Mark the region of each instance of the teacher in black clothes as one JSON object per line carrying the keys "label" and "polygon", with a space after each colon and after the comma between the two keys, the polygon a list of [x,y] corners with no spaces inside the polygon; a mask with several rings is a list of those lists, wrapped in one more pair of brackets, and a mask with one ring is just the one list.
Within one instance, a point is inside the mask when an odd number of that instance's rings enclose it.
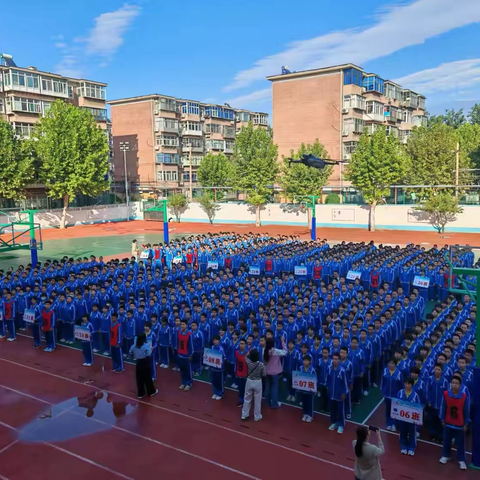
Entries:
{"label": "teacher in black clothes", "polygon": [[149,396],[153,396],[158,393],[158,389],[155,388],[152,378],[151,366],[149,357],[152,355],[152,349],[150,344],[146,340],[146,333],[141,333],[136,338],[136,342],[131,348],[129,353],[131,354],[136,361],[136,380],[137,384],[138,398],[143,398],[147,393]]}

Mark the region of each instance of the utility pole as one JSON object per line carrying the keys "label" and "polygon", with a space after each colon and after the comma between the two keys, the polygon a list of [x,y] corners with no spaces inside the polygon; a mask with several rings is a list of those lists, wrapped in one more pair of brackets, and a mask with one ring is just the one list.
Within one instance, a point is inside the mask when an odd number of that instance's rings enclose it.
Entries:
{"label": "utility pole", "polygon": [[130,219],[129,201],[128,184],[127,162],[126,161],[126,152],[129,151],[129,143],[128,141],[126,142],[120,142],[119,145],[120,151],[124,152],[123,153],[124,165],[125,188],[126,201],[127,211],[127,221],[131,220]]}
{"label": "utility pole", "polygon": [[455,150],[456,158],[455,178],[455,197],[458,202],[459,184],[459,142],[457,142],[456,147],[456,152]]}

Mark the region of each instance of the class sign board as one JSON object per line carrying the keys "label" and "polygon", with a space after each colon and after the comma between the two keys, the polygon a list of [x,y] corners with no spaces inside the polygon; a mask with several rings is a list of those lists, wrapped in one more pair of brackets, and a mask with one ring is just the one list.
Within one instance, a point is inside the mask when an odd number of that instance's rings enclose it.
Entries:
{"label": "class sign board", "polygon": [[400,420],[409,423],[413,423],[417,425],[423,425],[423,405],[402,400],[398,399],[392,399],[391,404],[391,418],[396,420]]}
{"label": "class sign board", "polygon": [[353,281],[357,279],[361,279],[361,272],[350,270],[347,274],[347,279]]}
{"label": "class sign board", "polygon": [[297,390],[311,393],[315,393],[317,390],[317,378],[315,374],[311,373],[296,371],[292,371],[292,388]]}
{"label": "class sign board", "polygon": [[31,324],[35,322],[35,316],[34,311],[30,309],[26,309],[24,312],[23,317],[23,321]]}
{"label": "class sign board", "polygon": [[417,287],[426,288],[428,288],[430,283],[430,279],[427,277],[419,276],[415,276],[413,281],[413,285]]}
{"label": "class sign board", "polygon": [[223,366],[223,357],[221,353],[213,350],[211,349],[205,348],[204,350],[203,363],[208,366],[210,366],[216,368],[222,368]]}
{"label": "class sign board", "polygon": [[74,338],[83,341],[90,341],[91,339],[91,333],[89,329],[81,327],[82,326],[75,326],[74,333]]}
{"label": "class sign board", "polygon": [[294,274],[298,276],[306,276],[307,274],[307,267],[305,266],[295,266],[294,269]]}
{"label": "class sign board", "polygon": [[249,273],[252,275],[260,275],[260,268],[257,266],[250,266],[249,269]]}
{"label": "class sign board", "polygon": [[218,262],[214,261],[209,261],[206,268],[214,270],[218,270]]}
{"label": "class sign board", "polygon": [[143,259],[148,259],[149,257],[149,252],[147,251],[142,251],[140,254],[140,258]]}

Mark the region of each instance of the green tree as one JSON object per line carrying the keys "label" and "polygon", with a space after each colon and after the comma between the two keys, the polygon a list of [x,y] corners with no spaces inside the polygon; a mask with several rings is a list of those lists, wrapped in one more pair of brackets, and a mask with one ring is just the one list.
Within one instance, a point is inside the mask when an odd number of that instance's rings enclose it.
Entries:
{"label": "green tree", "polygon": [[254,206],[256,213],[256,226],[261,225],[260,214],[262,207],[266,202],[269,196],[273,194],[272,188],[276,180],[279,169],[277,162],[277,147],[273,142],[271,129],[255,128],[251,121],[247,126],[242,128],[235,141],[234,148],[232,178],[232,183],[237,189],[246,191],[248,195],[248,200],[250,204]]}
{"label": "green tree", "polygon": [[441,123],[453,128],[458,128],[466,122],[466,119],[462,108],[457,111],[453,109],[446,109],[444,115],[428,115],[428,126],[432,126]]}
{"label": "green tree", "polygon": [[16,137],[15,132],[11,124],[0,118],[0,196],[9,199],[18,199],[25,198],[25,188],[31,182],[34,177],[35,170],[34,165],[34,160],[30,150],[31,143],[29,141],[20,139]]}
{"label": "green tree", "polygon": [[[322,187],[326,185],[334,167],[328,164],[324,169],[319,169],[306,166],[302,164],[289,164],[288,159],[283,156],[283,163],[280,170],[281,175],[278,180],[284,194],[289,200],[293,201],[297,198],[314,195],[320,195]],[[316,139],[313,145],[302,143],[297,152],[291,151],[289,158],[301,159],[303,154],[312,154],[320,158],[329,159],[330,157],[324,146]]]}
{"label": "green tree", "polygon": [[[406,146],[406,151],[411,160],[406,182],[410,185],[426,186],[414,190],[417,197],[421,200],[429,196],[439,190],[434,186],[445,185],[455,185],[456,153],[458,137],[458,130],[439,122],[431,127],[420,127],[413,129],[412,134]],[[459,184],[465,184],[469,177],[469,173],[465,169],[469,168],[469,158],[461,150],[459,158]]]}
{"label": "green tree", "polygon": [[[460,155],[467,157],[469,165],[473,168],[480,169],[480,123],[465,123],[456,130],[460,148]],[[478,179],[478,172],[476,172]]]}
{"label": "green tree", "polygon": [[380,127],[370,136],[366,133],[362,135],[349,163],[346,168],[346,176],[352,183],[357,190],[361,191],[366,202],[370,205],[369,218],[369,231],[375,231],[375,213],[376,207],[390,192],[391,185],[398,183],[404,176],[407,169],[408,159],[398,139],[392,135],[387,136],[385,127]]}
{"label": "green tree", "polygon": [[480,125],[480,104],[475,103],[471,108],[467,116],[468,118],[470,123],[476,125]]}
{"label": "green tree", "polygon": [[444,233],[446,225],[456,220],[457,215],[463,212],[463,208],[459,207],[458,202],[454,196],[450,193],[445,191],[442,191],[428,197],[421,205],[415,208],[415,210],[422,212],[426,214],[431,225],[440,233]]}
{"label": "green tree", "polygon": [[109,167],[108,159],[109,149],[107,138],[104,131],[98,127],[91,112],[86,109],[79,108],[60,100],[53,103],[45,116],[40,121],[33,133],[35,149],[39,162],[39,172],[40,180],[45,184],[48,196],[58,199],[63,199],[64,205],[61,221],[60,228],[65,228],[67,211],[70,199],[80,193],[90,196],[96,196],[108,189],[107,175]]}
{"label": "green tree", "polygon": [[176,193],[168,197],[168,206],[171,210],[175,216],[178,223],[180,223],[181,216],[187,208],[188,204],[188,199],[184,194]]}
{"label": "green tree", "polygon": [[211,194],[204,192],[197,200],[201,207],[207,215],[209,221],[212,225],[217,211],[221,208],[212,198]]}
{"label": "green tree", "polygon": [[[227,157],[223,153],[215,154],[209,152],[202,160],[198,169],[197,177],[200,184],[204,187],[228,187],[232,174],[232,167]],[[214,195],[216,199],[223,197],[223,192],[215,190]]]}

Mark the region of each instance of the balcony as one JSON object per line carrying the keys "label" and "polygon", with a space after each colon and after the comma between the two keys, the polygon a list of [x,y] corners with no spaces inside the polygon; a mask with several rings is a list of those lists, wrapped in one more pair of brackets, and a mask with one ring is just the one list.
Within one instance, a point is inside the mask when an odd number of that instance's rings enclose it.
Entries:
{"label": "balcony", "polygon": [[181,127],[180,130],[180,134],[184,136],[193,136],[200,137],[203,135],[203,131],[202,130],[198,130],[190,129],[187,127]]}
{"label": "balcony", "polygon": [[384,114],[376,113],[365,113],[363,117],[364,120],[368,122],[369,121],[384,122],[385,118]]}
{"label": "balcony", "polygon": [[179,133],[179,129],[178,124],[174,125],[175,124],[163,123],[161,122],[156,124],[156,132],[171,133],[177,134]]}
{"label": "balcony", "polygon": [[191,145],[193,146],[187,145],[183,145],[182,148],[182,152],[187,153],[192,152],[199,153],[203,153],[204,151],[203,143],[202,145],[197,145],[199,144],[195,145]]}

